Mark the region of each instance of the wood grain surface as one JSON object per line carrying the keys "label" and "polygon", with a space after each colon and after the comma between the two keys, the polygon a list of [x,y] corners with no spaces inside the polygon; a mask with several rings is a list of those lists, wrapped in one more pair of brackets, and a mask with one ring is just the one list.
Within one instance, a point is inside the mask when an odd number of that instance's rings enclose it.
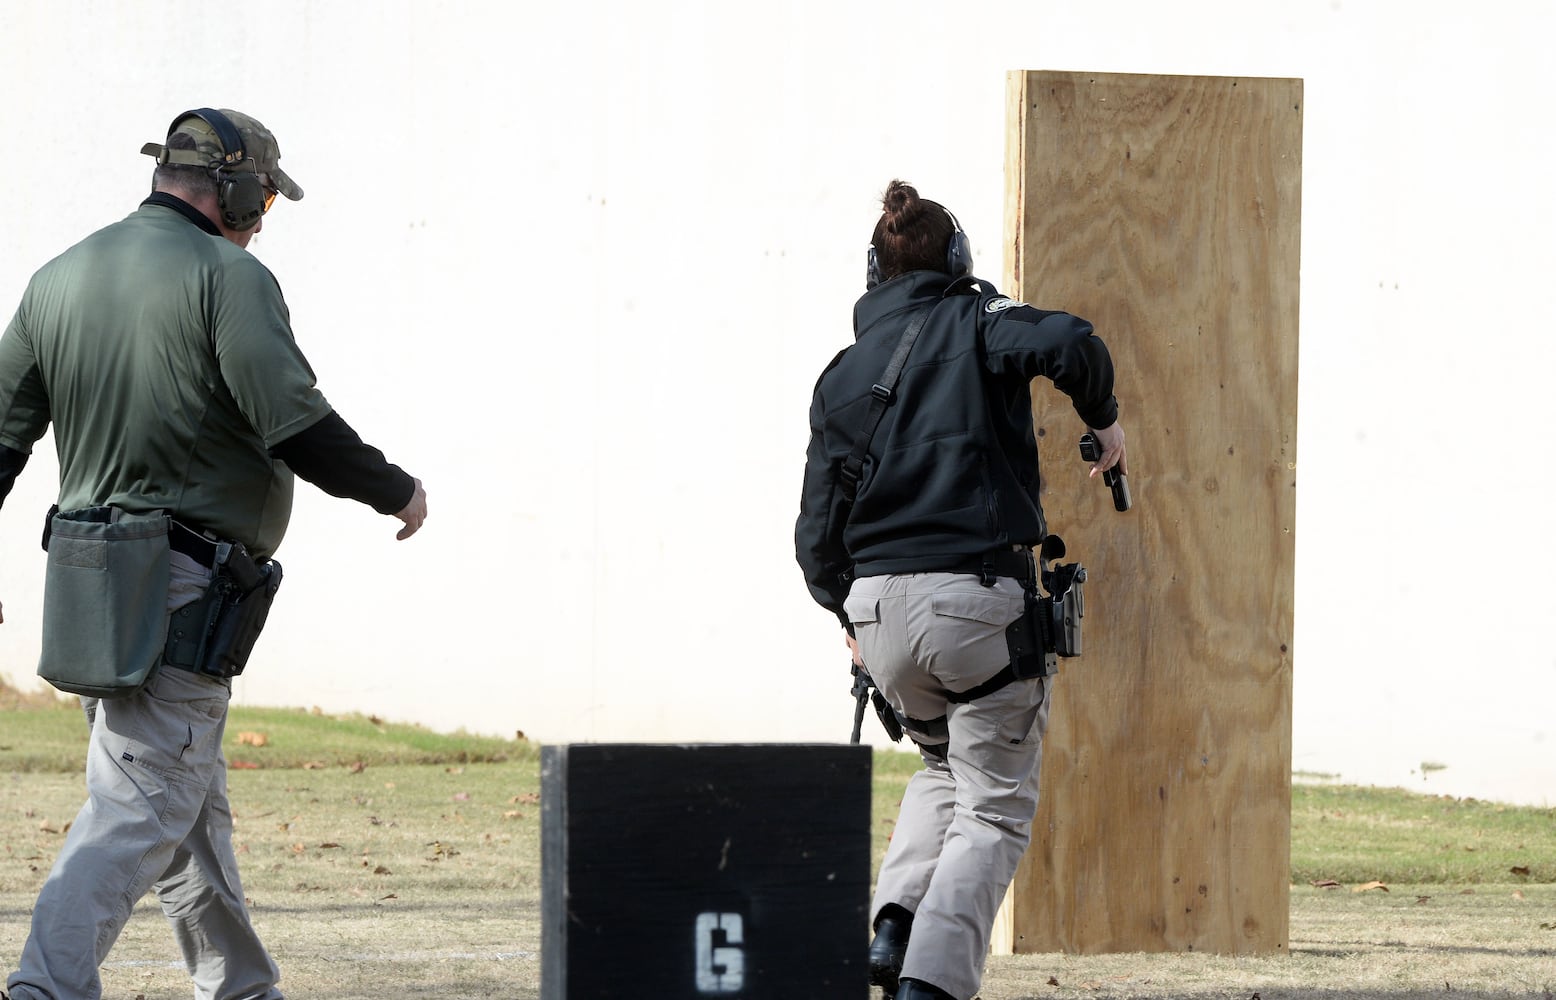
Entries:
{"label": "wood grain surface", "polygon": [[995,949],[1022,952],[1198,951],[1277,954],[1288,942],[1291,711],[1302,110],[1302,81],[1022,71],[1009,74],[1006,291],[1036,306],[1072,312],[1092,321],[1114,356],[1134,509],[1116,514],[1101,480],[1088,480],[1076,445],[1083,426],[1065,397],[1041,379],[1033,387],[1049,524],[1088,569],[1084,656],[1063,662],[1043,762],[1041,803],[1030,850],[1011,890],[995,938]]}

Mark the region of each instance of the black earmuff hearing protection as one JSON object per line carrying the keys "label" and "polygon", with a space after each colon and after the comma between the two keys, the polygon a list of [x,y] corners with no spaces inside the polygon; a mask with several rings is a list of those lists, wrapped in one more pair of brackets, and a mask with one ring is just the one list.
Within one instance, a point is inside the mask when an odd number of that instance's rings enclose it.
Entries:
{"label": "black earmuff hearing protection", "polygon": [[181,122],[192,117],[200,118],[211,127],[222,147],[223,155],[219,160],[207,164],[207,168],[218,181],[218,207],[223,223],[229,228],[239,232],[254,228],[264,213],[266,192],[256,170],[255,161],[246,155],[241,136],[231,120],[219,111],[207,107],[186,111],[174,119],[167,132],[170,137]]}
{"label": "black earmuff hearing protection", "polygon": [[972,253],[969,240],[955,216],[949,209],[945,209],[953,224],[954,230],[947,247],[946,271],[954,279],[972,274]]}
{"label": "black earmuff hearing protection", "polygon": [[[972,254],[968,237],[953,213],[941,206],[953,224],[953,232],[947,244],[945,271],[954,279],[972,274]],[[867,248],[867,267],[866,284],[867,290],[872,289],[882,282],[877,248],[872,244]]]}

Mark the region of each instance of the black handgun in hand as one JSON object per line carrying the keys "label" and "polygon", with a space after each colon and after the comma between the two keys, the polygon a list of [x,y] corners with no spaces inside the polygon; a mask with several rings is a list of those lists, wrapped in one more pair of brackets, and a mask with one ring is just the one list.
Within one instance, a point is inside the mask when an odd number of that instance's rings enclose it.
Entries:
{"label": "black handgun in hand", "polygon": [[[1126,474],[1116,466],[1103,472],[1103,483],[1111,488],[1115,511],[1124,512],[1130,509],[1131,499]],[[1084,461],[1094,464],[1101,459],[1103,450],[1097,438],[1088,431],[1080,439],[1080,452]]]}

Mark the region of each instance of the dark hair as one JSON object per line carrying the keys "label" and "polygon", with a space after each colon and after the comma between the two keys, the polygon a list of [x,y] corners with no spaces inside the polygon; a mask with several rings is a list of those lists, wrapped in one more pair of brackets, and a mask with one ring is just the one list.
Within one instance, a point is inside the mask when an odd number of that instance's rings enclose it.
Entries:
{"label": "dark hair", "polygon": [[921,198],[915,188],[900,180],[892,180],[882,197],[883,212],[872,237],[882,281],[913,270],[945,271],[948,246],[956,228],[948,211],[936,202]]}
{"label": "dark hair", "polygon": [[[202,166],[178,164],[160,164],[154,169],[153,188],[174,191],[193,197],[199,197],[206,194],[217,196],[219,189],[219,180],[214,171]],[[193,137],[183,132],[174,132],[165,139],[164,145],[170,150],[193,150],[197,148]]]}

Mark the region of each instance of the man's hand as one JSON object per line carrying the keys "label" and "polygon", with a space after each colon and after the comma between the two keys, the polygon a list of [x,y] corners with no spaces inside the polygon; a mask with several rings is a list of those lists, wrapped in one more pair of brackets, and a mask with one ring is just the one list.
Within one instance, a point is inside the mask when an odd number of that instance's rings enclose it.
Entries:
{"label": "man's hand", "polygon": [[855,637],[845,632],[845,636],[846,642],[850,650],[853,664],[860,667],[864,666]]}
{"label": "man's hand", "polygon": [[1090,428],[1091,432],[1096,438],[1102,450],[1100,458],[1090,469],[1090,476],[1094,477],[1107,470],[1116,467],[1119,473],[1127,475],[1127,467],[1125,463],[1125,435],[1120,424],[1116,421],[1106,429]]}
{"label": "man's hand", "polygon": [[405,507],[393,516],[405,523],[396,536],[397,540],[405,540],[418,531],[428,515],[427,498],[421,480],[412,478],[415,484],[413,495]]}

